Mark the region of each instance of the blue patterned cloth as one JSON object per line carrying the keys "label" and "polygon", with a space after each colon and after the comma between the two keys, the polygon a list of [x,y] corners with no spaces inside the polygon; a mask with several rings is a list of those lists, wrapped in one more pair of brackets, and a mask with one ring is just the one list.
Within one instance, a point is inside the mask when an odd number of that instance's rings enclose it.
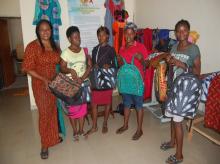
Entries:
{"label": "blue patterned cloth", "polygon": [[59,0],[36,0],[35,7],[35,14],[33,22],[33,25],[36,25],[41,19],[45,19],[51,22],[51,23],[53,27],[53,35],[55,42],[59,43],[59,25],[62,25],[61,18],[60,19],[61,11],[60,5],[58,1]]}
{"label": "blue patterned cloth", "polygon": [[202,89],[201,100],[202,102],[206,102],[207,100],[209,85],[210,87],[211,82],[214,78],[216,76],[220,74],[220,72],[216,72],[212,73],[211,75],[209,75],[202,80]]}

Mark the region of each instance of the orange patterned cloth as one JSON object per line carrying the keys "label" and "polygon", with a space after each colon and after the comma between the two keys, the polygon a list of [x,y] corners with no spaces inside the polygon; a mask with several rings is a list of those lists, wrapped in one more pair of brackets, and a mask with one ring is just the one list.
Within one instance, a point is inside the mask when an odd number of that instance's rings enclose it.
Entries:
{"label": "orange patterned cloth", "polygon": [[[58,126],[57,114],[56,103],[56,99],[50,91],[46,90],[45,84],[40,80],[33,77],[32,78],[32,86],[33,92],[37,106],[39,111],[39,130],[41,138],[41,143],[43,148],[47,148],[56,144],[59,143]],[[56,64],[58,64],[60,60],[59,53],[58,53],[54,51],[46,51],[46,50],[43,52],[41,47],[39,43],[35,40],[28,44],[26,48],[23,62],[22,66],[23,70],[27,71],[34,70],[40,75],[50,80],[52,80],[54,77],[56,73]]]}
{"label": "orange patterned cloth", "polygon": [[125,45],[124,30],[124,28],[126,24],[126,22],[123,22],[115,21],[112,26],[113,31],[114,35],[114,43],[113,43],[116,53],[117,54],[118,54],[121,47]]}

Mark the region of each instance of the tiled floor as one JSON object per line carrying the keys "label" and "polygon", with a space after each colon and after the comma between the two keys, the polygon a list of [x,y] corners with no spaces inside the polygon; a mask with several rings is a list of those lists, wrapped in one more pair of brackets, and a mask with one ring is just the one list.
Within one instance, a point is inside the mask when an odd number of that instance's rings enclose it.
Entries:
{"label": "tiled floor", "polygon": [[[116,114],[114,119],[110,116],[109,125],[109,132],[104,135],[101,132],[102,118],[100,117],[98,121],[99,127],[99,131],[87,139],[81,138],[79,142],[75,143],[72,139],[72,131],[68,120],[66,119],[67,136],[62,144],[60,144],[50,149],[50,155],[48,160],[41,160],[39,155],[40,149],[40,143],[38,129],[38,111],[30,111],[29,106],[30,106],[28,97],[24,95],[13,96],[15,92],[19,92],[21,90],[7,90],[0,92],[0,164],[83,164],[163,164],[165,160],[169,155],[174,153],[174,150],[170,150],[165,152],[160,150],[159,147],[161,142],[169,138],[169,123],[161,124],[147,109],[145,110],[144,125],[143,127],[144,133],[143,137],[137,141],[132,141],[131,137],[135,131],[136,125],[135,112],[132,112],[128,131],[120,135],[115,134],[116,129],[121,126],[123,119],[120,115]],[[218,164],[220,160],[220,147],[207,140],[207,139],[196,133],[194,133],[193,140],[189,143],[185,132],[184,141],[184,164]],[[85,127],[85,131],[89,128],[86,122]]]}

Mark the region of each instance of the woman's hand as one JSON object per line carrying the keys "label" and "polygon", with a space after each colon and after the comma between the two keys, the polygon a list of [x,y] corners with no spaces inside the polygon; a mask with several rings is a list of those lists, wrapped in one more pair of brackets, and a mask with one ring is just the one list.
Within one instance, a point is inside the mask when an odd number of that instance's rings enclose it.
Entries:
{"label": "woman's hand", "polygon": [[136,53],[135,55],[135,59],[136,57],[140,62],[143,58],[143,55],[139,53]]}
{"label": "woman's hand", "polygon": [[186,70],[187,68],[186,64],[177,59],[176,60],[173,56],[169,55],[166,57],[166,61],[167,61],[169,65],[176,66]]}
{"label": "woman's hand", "polygon": [[103,67],[105,69],[109,69],[110,67],[110,65],[108,64],[104,64]]}
{"label": "woman's hand", "polygon": [[77,83],[80,85],[83,83],[84,79],[80,77],[80,79],[78,76],[77,81]]}
{"label": "woman's hand", "polygon": [[45,78],[44,77],[43,81],[45,85],[47,91],[48,89],[49,91],[49,85],[51,82],[51,81]]}
{"label": "woman's hand", "polygon": [[70,69],[72,70],[70,71],[72,79],[75,80],[77,79],[77,74],[75,70],[74,69]]}

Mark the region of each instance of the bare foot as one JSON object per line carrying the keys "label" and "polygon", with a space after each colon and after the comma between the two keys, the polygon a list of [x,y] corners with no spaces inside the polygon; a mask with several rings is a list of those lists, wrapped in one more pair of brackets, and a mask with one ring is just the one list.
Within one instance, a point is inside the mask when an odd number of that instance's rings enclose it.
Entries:
{"label": "bare foot", "polygon": [[97,127],[93,128],[93,126],[91,129],[87,131],[84,135],[86,137],[89,135],[98,131],[98,128]]}
{"label": "bare foot", "polygon": [[121,134],[129,128],[126,126],[122,126],[121,128],[117,129],[116,134]]}
{"label": "bare foot", "polygon": [[143,135],[143,131],[141,130],[142,131],[138,131],[132,136],[132,140],[137,140]]}

